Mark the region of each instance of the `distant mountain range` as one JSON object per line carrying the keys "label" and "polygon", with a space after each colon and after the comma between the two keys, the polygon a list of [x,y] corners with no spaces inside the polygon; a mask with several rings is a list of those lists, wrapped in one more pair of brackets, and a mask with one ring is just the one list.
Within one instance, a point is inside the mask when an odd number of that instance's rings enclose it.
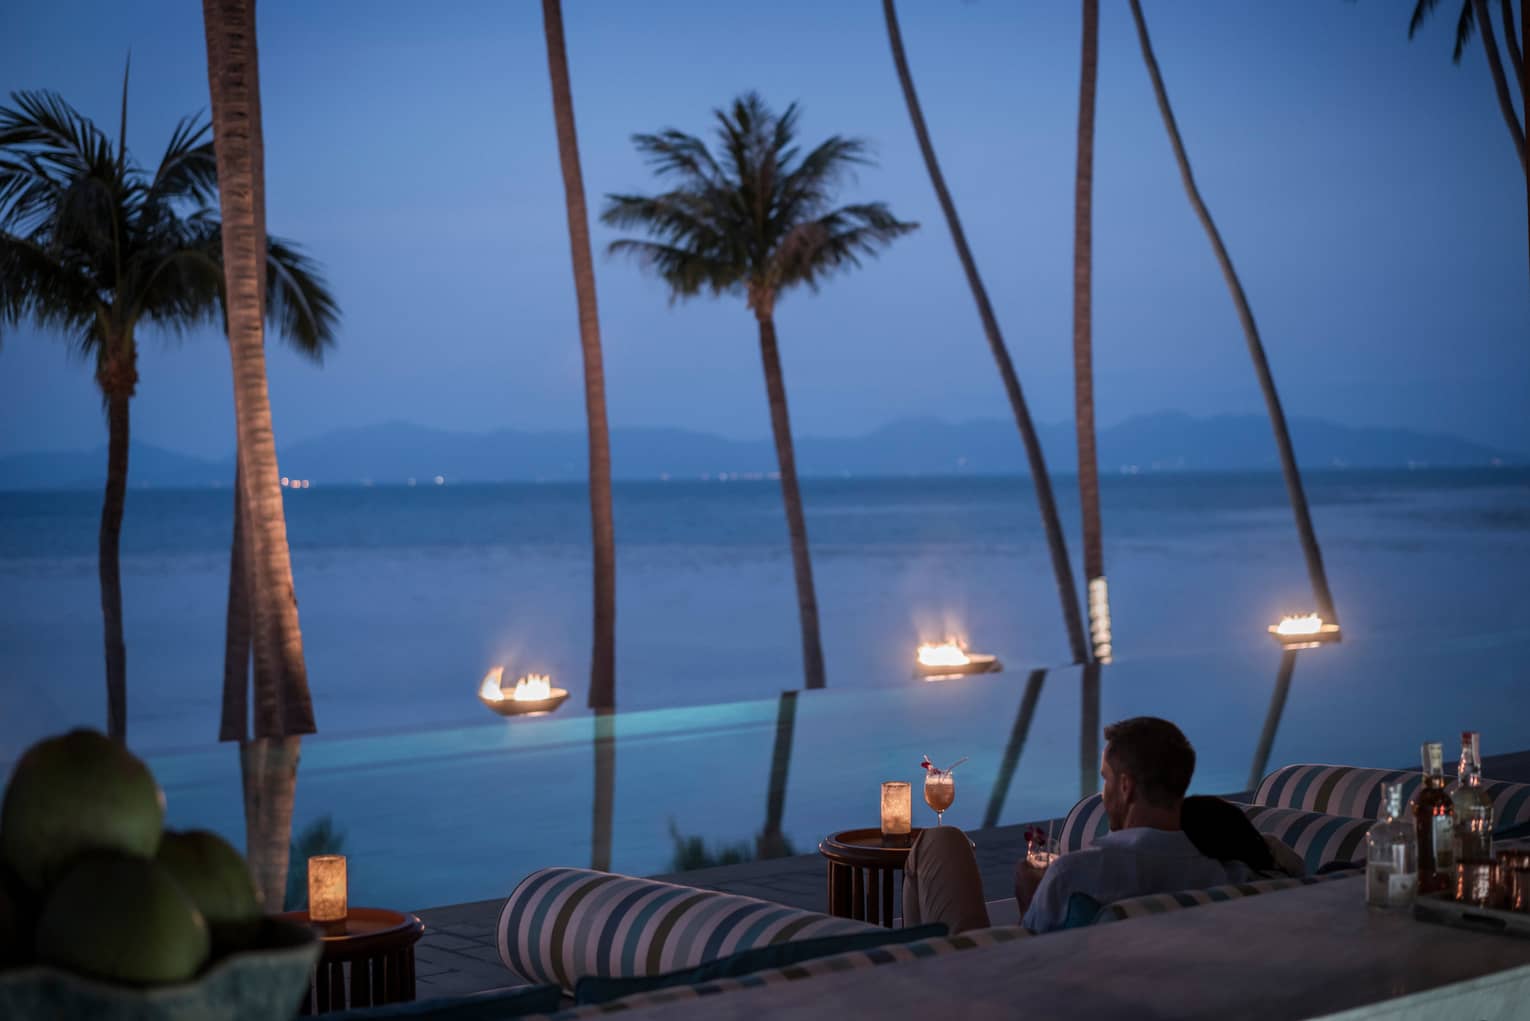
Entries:
{"label": "distant mountain range", "polygon": [[[453,433],[402,422],[338,430],[281,448],[282,472],[320,484],[402,484],[412,477],[425,484],[439,474],[449,481],[577,481],[585,476],[586,439],[582,431]],[[904,420],[850,439],[803,436],[797,442],[798,470],[805,476],[1026,475],[1023,447],[1012,424],[999,419],[951,423],[934,420]],[[1279,469],[1270,427],[1262,416],[1197,417],[1166,412],[1135,417],[1100,431],[1098,441],[1101,472],[1246,471]],[[1489,448],[1451,435],[1390,428],[1353,428],[1318,419],[1292,419],[1293,440],[1304,468],[1464,467],[1530,463],[1526,454]],[[740,441],[681,429],[613,429],[613,467],[619,479],[690,479],[767,476],[777,468],[773,445],[768,440]],[[89,452],[32,453],[0,457],[0,490],[47,489],[99,485],[104,476],[105,446]],[[233,456],[209,461],[137,443],[131,453],[131,484],[164,487],[230,485],[234,475]],[[1060,474],[1072,473],[1075,459],[1072,423],[1041,426],[1048,463]]]}

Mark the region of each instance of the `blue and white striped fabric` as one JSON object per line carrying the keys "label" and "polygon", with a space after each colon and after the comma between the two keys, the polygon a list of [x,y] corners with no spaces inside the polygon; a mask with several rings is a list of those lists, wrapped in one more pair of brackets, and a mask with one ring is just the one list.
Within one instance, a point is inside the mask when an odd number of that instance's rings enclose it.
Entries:
{"label": "blue and white striped fabric", "polygon": [[580,977],[590,975],[633,977],[659,974],[698,965],[745,949],[810,938],[881,931],[877,926],[736,895],[582,869],[546,868],[530,874],[515,888],[502,909],[498,925],[498,947],[503,964],[529,981],[553,982],[570,991]]}
{"label": "blue and white striped fabric", "polygon": [[[1275,837],[1291,847],[1302,857],[1309,873],[1328,862],[1357,860],[1364,857],[1364,837],[1374,820],[1258,805],[1239,804],[1259,832]],[[1095,794],[1077,803],[1064,821],[1059,842],[1060,850],[1066,853],[1090,846],[1109,830],[1101,795]]]}
{"label": "blue and white striped fabric", "polygon": [[[965,931],[956,935],[848,952],[742,976],[636,994],[603,1004],[579,1007],[552,1015],[553,1021],[579,1021],[638,1008],[662,1005],[718,995],[733,990],[775,985],[828,975],[847,973],[894,963],[923,960],[952,953],[994,946],[1033,937],[1030,932],[1016,925]],[[868,1008],[866,1014],[887,1012]]]}
{"label": "blue and white striped fabric", "polygon": [[1204,889],[1147,895],[1118,901],[1104,906],[1095,917],[1094,925],[1165,913],[1206,904],[1221,902],[1319,883],[1356,878],[1364,874],[1345,870],[1320,876],[1263,880],[1243,884],[1232,884]]}
{"label": "blue and white striped fabric", "polygon": [[[1412,798],[1422,780],[1420,770],[1389,770],[1320,764],[1296,764],[1277,769],[1262,781],[1254,798],[1255,803],[1373,820],[1379,815],[1382,783],[1404,783],[1404,802]],[[1530,785],[1485,779],[1481,782],[1494,803],[1494,832],[1517,830],[1530,824]]]}

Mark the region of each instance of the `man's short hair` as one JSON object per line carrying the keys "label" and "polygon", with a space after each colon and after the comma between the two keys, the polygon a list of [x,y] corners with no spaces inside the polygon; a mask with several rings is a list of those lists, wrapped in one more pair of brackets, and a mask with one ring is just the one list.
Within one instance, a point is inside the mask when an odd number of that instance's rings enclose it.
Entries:
{"label": "man's short hair", "polygon": [[1195,751],[1181,730],[1169,721],[1154,717],[1135,717],[1105,726],[1106,756],[1113,770],[1133,776],[1138,792],[1148,804],[1163,808],[1173,808],[1183,799],[1194,771],[1196,759]]}

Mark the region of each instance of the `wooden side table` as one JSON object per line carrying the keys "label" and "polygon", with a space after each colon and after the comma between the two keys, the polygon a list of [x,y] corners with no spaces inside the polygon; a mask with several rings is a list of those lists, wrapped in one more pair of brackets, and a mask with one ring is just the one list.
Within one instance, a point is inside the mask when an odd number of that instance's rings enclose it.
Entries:
{"label": "wooden side table", "polygon": [[423,923],[416,915],[385,909],[349,908],[342,930],[332,932],[310,921],[306,911],[290,912],[277,916],[313,928],[322,941],[322,952],[308,992],[298,1013],[305,1015],[409,1001],[415,999],[414,946],[424,931]]}
{"label": "wooden side table", "polygon": [[819,843],[819,852],[827,861],[827,892],[829,914],[838,917],[845,917],[891,927],[894,916],[894,877],[904,869],[912,839],[922,831],[918,827],[906,838],[884,838],[879,828],[847,830],[832,834]]}

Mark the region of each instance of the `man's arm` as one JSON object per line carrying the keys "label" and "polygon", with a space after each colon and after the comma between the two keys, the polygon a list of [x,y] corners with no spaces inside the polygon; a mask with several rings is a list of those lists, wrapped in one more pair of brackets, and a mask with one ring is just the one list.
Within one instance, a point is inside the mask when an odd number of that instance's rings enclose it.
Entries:
{"label": "man's arm", "polygon": [[[1090,864],[1095,857],[1085,852],[1076,852],[1058,858],[1045,870],[1031,869],[1023,863],[1021,867],[1033,873],[1039,873],[1026,903],[1022,901],[1022,925],[1034,933],[1040,934],[1062,928],[1066,920],[1069,896],[1075,891],[1089,892],[1090,883],[1086,882]],[[1020,896],[1020,875],[1017,869],[1017,901]]]}

